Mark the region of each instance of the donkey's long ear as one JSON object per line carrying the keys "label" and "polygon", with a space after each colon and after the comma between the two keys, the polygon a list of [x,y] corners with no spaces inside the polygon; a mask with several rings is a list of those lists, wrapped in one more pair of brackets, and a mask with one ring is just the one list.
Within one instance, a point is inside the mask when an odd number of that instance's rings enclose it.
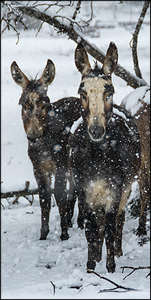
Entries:
{"label": "donkey's long ear", "polygon": [[55,76],[55,66],[53,62],[49,59],[48,58],[46,66],[41,76],[40,81],[43,85],[47,86],[50,85],[53,80],[54,80]]}
{"label": "donkey's long ear", "polygon": [[82,44],[80,42],[77,47],[75,51],[75,62],[77,69],[81,72],[83,76],[87,74],[91,68],[91,66],[89,62],[88,56],[86,51]]}
{"label": "donkey's long ear", "polygon": [[29,82],[29,80],[26,76],[20,69],[15,61],[11,64],[11,73],[14,80],[14,81],[24,89],[26,88]]}
{"label": "donkey's long ear", "polygon": [[111,75],[114,71],[116,67],[118,59],[118,51],[116,45],[112,42],[111,42],[107,51],[105,59],[103,65],[103,71],[105,75],[110,76],[111,76]]}

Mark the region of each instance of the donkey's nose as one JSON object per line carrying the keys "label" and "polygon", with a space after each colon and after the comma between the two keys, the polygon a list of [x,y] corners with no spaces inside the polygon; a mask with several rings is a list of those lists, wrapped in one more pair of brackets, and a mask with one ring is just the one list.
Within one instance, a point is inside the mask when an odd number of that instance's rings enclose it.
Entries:
{"label": "donkey's nose", "polygon": [[89,134],[91,139],[95,141],[99,141],[103,138],[104,134],[105,131],[103,126],[102,125],[94,124],[95,125],[90,125],[89,130]]}
{"label": "donkey's nose", "polygon": [[27,134],[27,138],[29,141],[34,143],[35,142],[42,136],[39,134],[33,133],[35,132],[31,132]]}

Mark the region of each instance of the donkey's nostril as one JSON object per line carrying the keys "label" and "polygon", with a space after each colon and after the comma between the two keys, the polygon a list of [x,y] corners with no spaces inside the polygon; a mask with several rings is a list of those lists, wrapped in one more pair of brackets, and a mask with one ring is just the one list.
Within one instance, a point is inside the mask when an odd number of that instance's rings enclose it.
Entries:
{"label": "donkey's nostril", "polygon": [[97,141],[101,140],[103,138],[105,130],[104,131],[104,127],[97,124],[93,124],[95,125],[90,125],[89,130],[89,134],[92,140]]}

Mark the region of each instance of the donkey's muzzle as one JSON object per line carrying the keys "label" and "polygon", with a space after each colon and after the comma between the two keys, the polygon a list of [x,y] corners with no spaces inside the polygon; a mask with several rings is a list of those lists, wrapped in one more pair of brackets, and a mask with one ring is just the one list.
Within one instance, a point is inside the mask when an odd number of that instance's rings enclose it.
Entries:
{"label": "donkey's muzzle", "polygon": [[92,140],[97,142],[98,141],[102,140],[104,136],[105,132],[104,127],[102,125],[94,124],[92,126],[91,124],[88,130],[89,135]]}
{"label": "donkey's muzzle", "polygon": [[41,135],[39,134],[33,133],[35,132],[31,132],[27,134],[27,138],[30,142],[34,143],[38,141],[39,138],[41,138]]}

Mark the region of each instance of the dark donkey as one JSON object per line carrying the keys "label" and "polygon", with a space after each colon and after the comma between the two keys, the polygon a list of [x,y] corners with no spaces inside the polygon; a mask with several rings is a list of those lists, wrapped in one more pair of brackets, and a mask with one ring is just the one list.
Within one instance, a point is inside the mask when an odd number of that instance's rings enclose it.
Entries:
{"label": "dark donkey", "polygon": [[[29,80],[23,72],[21,71],[16,62],[13,62],[11,66],[11,73],[15,82],[22,87],[22,94],[19,103],[22,107],[22,118],[24,127],[28,141],[28,154],[33,165],[34,173],[38,186],[41,210],[41,234],[40,239],[46,239],[49,231],[49,215],[51,207],[51,189],[52,175],[55,175],[54,195],[58,206],[61,219],[61,241],[69,238],[68,231],[68,226],[72,226],[71,221],[76,197],[74,191],[74,184],[68,168],[68,155],[69,150],[68,143],[68,139],[70,135],[70,129],[73,124],[80,116],[80,99],[72,97],[68,98],[63,98],[51,104],[47,93],[48,85],[50,85],[55,76],[55,67],[53,62],[48,59],[47,64],[39,80]],[[69,183],[69,190],[66,189],[67,179]]]}
{"label": "dark donkey", "polygon": [[77,129],[72,137],[70,142],[71,148],[70,161],[74,176],[74,178],[77,188],[79,201],[84,213],[85,223],[85,232],[88,244],[88,254],[87,269],[95,270],[96,262],[101,261],[104,236],[106,241],[107,255],[107,260],[106,265],[108,272],[115,272],[115,264],[114,255],[118,256],[122,255],[122,231],[125,218],[125,207],[130,193],[131,187],[134,177],[138,172],[140,164],[140,150],[139,133],[129,113],[127,119],[112,113],[114,88],[111,79],[111,75],[114,71],[117,64],[118,56],[118,52],[115,44],[111,41],[102,68],[96,64],[94,69],[91,68],[86,50],[81,43],[77,47],[75,53],[75,63],[78,69],[82,74],[82,80],[78,91],[81,99],[83,122]]}

